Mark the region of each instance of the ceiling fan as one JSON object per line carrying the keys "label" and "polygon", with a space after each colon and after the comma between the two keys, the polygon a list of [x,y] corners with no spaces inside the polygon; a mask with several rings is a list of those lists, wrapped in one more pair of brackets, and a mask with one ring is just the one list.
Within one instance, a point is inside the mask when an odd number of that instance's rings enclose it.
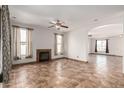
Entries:
{"label": "ceiling fan", "polygon": [[54,27],[58,30],[60,30],[61,27],[65,28],[69,28],[69,27],[64,25],[64,22],[59,21],[61,20],[57,20],[55,21],[51,21],[48,23],[53,24],[47,28],[51,28]]}

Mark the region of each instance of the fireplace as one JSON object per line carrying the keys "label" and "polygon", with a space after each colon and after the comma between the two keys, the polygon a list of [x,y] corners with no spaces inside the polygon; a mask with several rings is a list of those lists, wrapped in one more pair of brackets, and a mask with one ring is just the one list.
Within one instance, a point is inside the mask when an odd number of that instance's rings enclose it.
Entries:
{"label": "fireplace", "polygon": [[51,59],[51,49],[37,49],[37,62],[39,62],[50,61]]}

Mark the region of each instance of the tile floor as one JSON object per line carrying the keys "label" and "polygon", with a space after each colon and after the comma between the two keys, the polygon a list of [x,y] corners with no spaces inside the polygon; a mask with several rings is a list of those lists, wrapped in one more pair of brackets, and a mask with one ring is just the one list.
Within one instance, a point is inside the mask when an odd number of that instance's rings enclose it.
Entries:
{"label": "tile floor", "polygon": [[79,62],[66,59],[54,60],[56,61],[38,63],[22,65],[14,66],[11,72],[10,79],[9,83],[4,85],[4,87],[15,88],[100,88],[98,87],[107,88],[120,88],[124,87],[124,74],[122,74],[122,57],[109,56],[101,55],[90,55],[89,58],[89,63]]}

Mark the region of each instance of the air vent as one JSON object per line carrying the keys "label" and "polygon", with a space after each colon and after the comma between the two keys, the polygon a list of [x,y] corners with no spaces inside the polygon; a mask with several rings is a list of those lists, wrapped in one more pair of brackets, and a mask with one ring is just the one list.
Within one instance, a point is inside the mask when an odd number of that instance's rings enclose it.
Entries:
{"label": "air vent", "polygon": [[88,35],[88,37],[92,37],[92,35]]}

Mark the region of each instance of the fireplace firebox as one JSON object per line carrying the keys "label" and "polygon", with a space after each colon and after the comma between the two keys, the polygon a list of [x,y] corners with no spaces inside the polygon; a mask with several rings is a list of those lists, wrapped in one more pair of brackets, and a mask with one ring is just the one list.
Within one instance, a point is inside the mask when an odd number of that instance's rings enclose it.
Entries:
{"label": "fireplace firebox", "polygon": [[37,49],[37,62],[50,61],[51,59],[51,49]]}

